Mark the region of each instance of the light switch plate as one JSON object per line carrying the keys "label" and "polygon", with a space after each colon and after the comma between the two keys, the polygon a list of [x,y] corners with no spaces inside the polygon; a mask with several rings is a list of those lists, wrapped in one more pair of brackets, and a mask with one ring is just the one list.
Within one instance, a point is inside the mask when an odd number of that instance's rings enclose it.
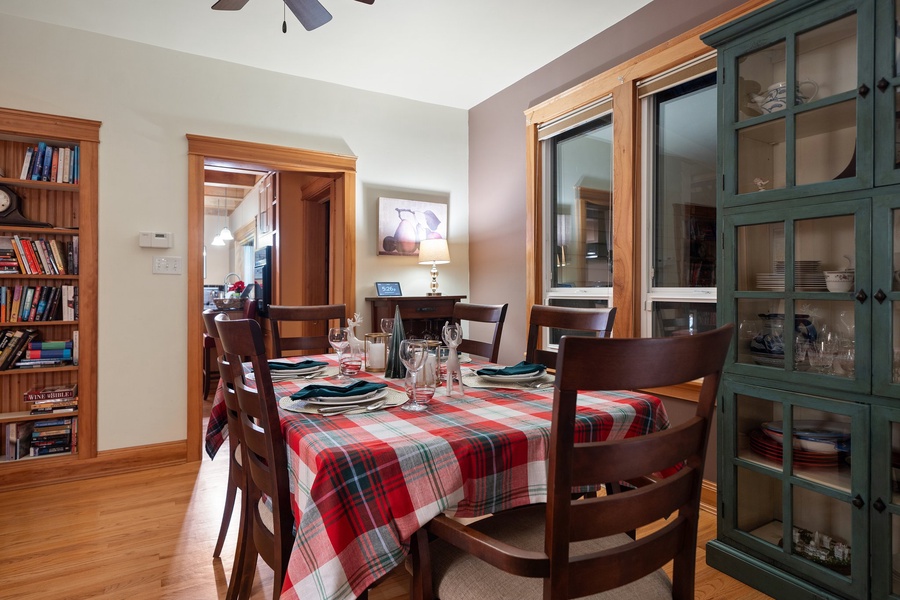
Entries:
{"label": "light switch plate", "polygon": [[179,275],[183,273],[183,264],[182,257],[162,256],[154,256],[152,266],[152,274],[160,274]]}

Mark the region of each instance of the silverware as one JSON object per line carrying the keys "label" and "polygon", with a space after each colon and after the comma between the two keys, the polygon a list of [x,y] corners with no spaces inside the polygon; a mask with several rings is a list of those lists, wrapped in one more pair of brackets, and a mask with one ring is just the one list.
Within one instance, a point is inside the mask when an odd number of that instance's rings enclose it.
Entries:
{"label": "silverware", "polygon": [[386,398],[365,406],[355,405],[350,406],[328,407],[319,408],[319,413],[326,416],[332,416],[344,414],[352,412],[366,412],[378,410],[384,406],[387,401]]}

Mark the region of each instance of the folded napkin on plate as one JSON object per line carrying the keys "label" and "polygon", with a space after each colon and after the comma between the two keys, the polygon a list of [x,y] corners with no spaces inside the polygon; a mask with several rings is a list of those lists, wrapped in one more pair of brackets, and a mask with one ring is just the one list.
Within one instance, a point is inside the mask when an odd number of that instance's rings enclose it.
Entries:
{"label": "folded napkin on plate", "polygon": [[347,386],[341,386],[314,384],[307,386],[291,395],[292,399],[296,400],[314,398],[337,398],[369,394],[377,391],[388,386],[383,383],[376,383],[364,381],[359,381]]}
{"label": "folded napkin on plate", "polygon": [[270,371],[288,370],[292,371],[327,366],[327,362],[311,360],[306,360],[296,363],[273,361],[268,362]]}
{"label": "folded napkin on plate", "polygon": [[505,367],[488,367],[477,370],[476,373],[480,375],[494,376],[498,375],[502,376],[507,375],[520,375],[543,372],[547,368],[541,364],[536,364],[523,361],[513,366]]}

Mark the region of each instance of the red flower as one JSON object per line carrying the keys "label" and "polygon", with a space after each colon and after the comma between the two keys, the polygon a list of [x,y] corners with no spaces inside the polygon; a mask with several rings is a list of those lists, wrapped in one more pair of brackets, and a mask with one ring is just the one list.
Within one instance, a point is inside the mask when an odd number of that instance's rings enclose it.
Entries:
{"label": "red flower", "polygon": [[240,280],[230,285],[227,291],[232,292],[242,293],[245,289],[245,285],[243,281]]}

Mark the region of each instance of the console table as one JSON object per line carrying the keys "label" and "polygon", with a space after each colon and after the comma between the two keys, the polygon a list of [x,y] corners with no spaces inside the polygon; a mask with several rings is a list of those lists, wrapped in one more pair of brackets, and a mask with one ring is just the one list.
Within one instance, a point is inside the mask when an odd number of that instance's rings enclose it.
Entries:
{"label": "console table", "polygon": [[440,340],[440,332],[444,322],[452,319],[453,307],[457,302],[467,297],[463,295],[442,295],[435,296],[366,297],[366,301],[371,304],[371,325],[372,331],[380,331],[380,322],[382,318],[391,318],[395,316],[396,307],[399,307],[405,334],[418,337],[428,336]]}

